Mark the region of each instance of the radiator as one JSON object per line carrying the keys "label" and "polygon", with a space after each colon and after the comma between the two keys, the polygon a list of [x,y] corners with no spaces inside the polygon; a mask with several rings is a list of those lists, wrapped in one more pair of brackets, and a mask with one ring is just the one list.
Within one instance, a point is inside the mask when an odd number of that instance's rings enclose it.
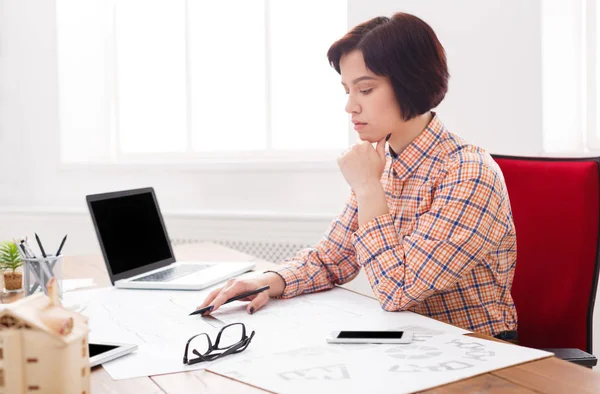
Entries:
{"label": "radiator", "polygon": [[213,240],[203,239],[205,240],[193,239],[182,239],[176,238],[171,240],[173,245],[203,242],[210,242],[224,246],[273,263],[279,263],[286,259],[294,256],[298,251],[313,246],[309,244],[293,243],[286,243],[254,241]]}

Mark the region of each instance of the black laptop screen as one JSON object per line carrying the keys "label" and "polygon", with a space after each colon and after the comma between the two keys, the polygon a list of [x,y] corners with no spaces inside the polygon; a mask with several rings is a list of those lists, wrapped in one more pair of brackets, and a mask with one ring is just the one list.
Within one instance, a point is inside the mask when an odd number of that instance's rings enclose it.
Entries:
{"label": "black laptop screen", "polygon": [[89,202],[97,225],[97,230],[104,246],[105,253],[113,275],[118,274],[164,260],[172,257],[166,234],[163,228],[157,207],[151,192],[125,196]]}

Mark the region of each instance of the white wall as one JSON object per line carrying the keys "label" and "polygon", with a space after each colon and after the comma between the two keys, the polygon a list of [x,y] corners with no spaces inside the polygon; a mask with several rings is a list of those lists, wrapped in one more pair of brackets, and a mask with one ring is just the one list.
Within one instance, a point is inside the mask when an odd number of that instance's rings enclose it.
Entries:
{"label": "white wall", "polygon": [[[76,169],[67,170],[59,168],[59,129],[57,109],[57,78],[54,0],[7,0],[0,2],[0,144],[3,148],[0,157],[0,168],[6,169],[0,179],[0,206],[30,206],[84,210],[84,195],[88,193],[150,185],[155,186],[164,210],[271,211],[283,213],[308,213],[334,215],[339,210],[349,190],[333,164],[328,170],[290,172],[241,170],[232,172],[182,172],[177,169]],[[540,11],[539,1],[486,2],[459,0],[444,2],[427,0],[403,1],[368,1],[349,0],[349,26],[376,15],[389,15],[400,10],[415,13],[431,23],[447,50],[451,76],[449,95],[438,111],[450,129],[493,152],[523,154],[540,152],[541,146],[541,98],[539,17]]]}
{"label": "white wall", "polygon": [[353,26],[369,18],[381,15],[390,16],[395,12],[406,12],[416,15],[425,21],[433,28],[445,49],[450,73],[449,92],[438,110],[446,126],[452,131],[493,153],[518,154],[539,154],[542,149],[542,114],[540,13],[542,9],[538,0],[483,1],[467,0],[440,1],[436,0],[376,0],[372,1],[349,0],[349,24]]}
{"label": "white wall", "polygon": [[0,168],[6,169],[6,175],[0,178],[0,206],[34,206],[84,209],[84,196],[89,193],[142,186],[155,185],[164,210],[208,209],[213,210],[271,210],[279,212],[318,212],[331,214],[339,209],[348,189],[333,165],[327,170],[286,173],[271,170],[254,172],[241,168],[234,172],[183,172],[178,169],[157,168],[151,169],[72,169],[66,170],[59,168],[59,129],[57,109],[57,79],[54,1],[40,0],[8,0],[0,3],[0,144],[9,148],[0,157]]}

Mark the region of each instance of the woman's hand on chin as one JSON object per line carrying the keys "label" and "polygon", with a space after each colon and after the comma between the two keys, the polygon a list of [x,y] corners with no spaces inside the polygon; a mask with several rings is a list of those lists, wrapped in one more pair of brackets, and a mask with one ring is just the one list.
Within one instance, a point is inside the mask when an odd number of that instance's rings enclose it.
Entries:
{"label": "woman's hand on chin", "polygon": [[357,194],[378,184],[380,185],[380,180],[386,163],[385,148],[386,136],[378,141],[375,148],[369,141],[361,141],[340,156],[337,161],[340,169],[345,179],[352,189]]}

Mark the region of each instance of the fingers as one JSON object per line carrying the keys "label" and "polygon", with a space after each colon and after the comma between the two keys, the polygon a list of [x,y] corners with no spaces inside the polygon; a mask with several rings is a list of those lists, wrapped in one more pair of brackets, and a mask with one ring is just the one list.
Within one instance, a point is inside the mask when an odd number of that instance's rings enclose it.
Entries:
{"label": "fingers", "polygon": [[209,314],[216,311],[221,306],[229,299],[241,293],[254,289],[251,284],[245,281],[238,281],[234,280],[230,285],[222,289],[222,291],[216,296],[212,302],[213,309],[206,314]]}
{"label": "fingers", "polygon": [[[196,307],[196,311],[203,308],[209,306],[214,299],[222,290],[222,288],[218,288],[210,292],[208,296],[207,296],[202,304]],[[206,315],[210,313],[211,310],[212,312],[212,308],[204,312],[202,312],[202,315]]]}
{"label": "fingers", "polygon": [[[229,299],[247,291],[255,289],[261,285],[254,282],[255,281],[241,280],[229,280],[226,286],[211,291],[202,304],[195,309],[199,309],[211,305],[211,309],[203,313],[203,315],[208,315],[215,311]],[[269,299],[269,294],[267,291],[241,299],[240,301],[251,301],[247,307],[248,313],[252,314],[267,303]]]}
{"label": "fingers", "polygon": [[249,314],[253,314],[254,313],[263,306],[269,301],[269,297],[268,292],[265,291],[260,293],[251,301],[247,307],[247,310]]}
{"label": "fingers", "polygon": [[211,303],[216,297],[223,289],[224,288],[219,288],[210,292],[209,294],[201,305],[196,308],[197,310],[207,306],[211,304]]}
{"label": "fingers", "polygon": [[227,288],[233,284],[234,280],[230,279],[231,280],[228,280],[225,286],[220,288],[215,289],[209,293],[209,294],[201,305],[196,308],[196,310],[200,309],[209,305],[216,297],[221,291]]}

